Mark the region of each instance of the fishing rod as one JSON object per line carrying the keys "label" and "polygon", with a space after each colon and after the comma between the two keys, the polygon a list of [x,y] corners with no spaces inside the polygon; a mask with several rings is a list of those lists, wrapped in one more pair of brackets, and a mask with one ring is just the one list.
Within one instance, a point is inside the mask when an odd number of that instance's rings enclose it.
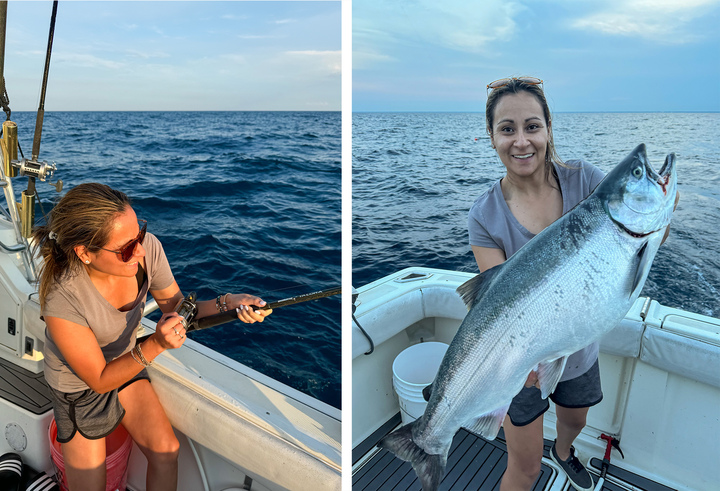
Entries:
{"label": "fishing rod", "polygon": [[[234,309],[214,315],[196,319],[197,311],[197,301],[195,292],[192,292],[176,307],[175,312],[181,316],[183,325],[188,332],[205,329],[236,320],[237,320],[238,309]],[[341,294],[341,287],[334,288],[311,293],[303,294],[296,296],[273,302],[269,302],[262,306],[256,306],[254,305],[248,306],[254,310],[268,310],[336,295]],[[137,344],[149,338],[152,334],[148,334],[137,339]]]}
{"label": "fishing rod", "polygon": [[[24,265],[27,279],[32,282],[37,280],[35,265],[28,240],[32,235],[32,229],[34,224],[36,191],[36,179],[43,181],[52,176],[56,170],[56,165],[38,161],[44,111],[44,105],[54,33],[58,2],[54,1],[51,20],[40,102],[36,124],[32,158],[18,160],[18,149],[22,153],[18,140],[18,131],[17,124],[10,120],[11,112],[4,74],[7,16],[7,0],[0,0],[0,106],[8,118],[2,124],[0,147],[3,162],[0,166],[0,182],[6,201],[9,215],[15,231],[17,244],[10,247],[11,252],[20,252],[25,257]],[[22,191],[20,202],[16,199],[11,180],[19,175],[28,177],[27,189]],[[58,181],[54,185],[58,193],[62,188],[62,182]]]}
{"label": "fishing rod", "polygon": [[[30,160],[24,159],[12,164],[19,168],[20,175],[28,176],[27,189],[21,193],[21,217],[22,235],[28,239],[32,234],[32,228],[34,223],[36,190],[36,178],[44,181],[53,175],[56,170],[56,165],[38,161],[44,117],[44,108],[53,42],[58,4],[58,0],[54,0],[53,4],[48,39],[46,55],[39,105],[37,113],[31,158]],[[57,183],[56,188],[58,192],[62,189],[62,183]]]}

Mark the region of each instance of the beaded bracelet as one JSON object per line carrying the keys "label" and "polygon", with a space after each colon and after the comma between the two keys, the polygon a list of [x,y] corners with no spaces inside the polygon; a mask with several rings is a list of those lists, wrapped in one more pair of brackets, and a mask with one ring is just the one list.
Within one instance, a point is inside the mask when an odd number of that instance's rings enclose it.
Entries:
{"label": "beaded bracelet", "polygon": [[218,295],[218,296],[216,299],[215,305],[218,312],[222,312],[220,300],[221,300],[222,295]]}
{"label": "beaded bracelet", "polygon": [[[219,313],[220,312],[225,312],[228,310],[226,302],[227,298],[227,296],[231,293],[227,293],[223,295],[219,295],[216,299],[216,307]],[[222,303],[221,301],[222,298]]]}

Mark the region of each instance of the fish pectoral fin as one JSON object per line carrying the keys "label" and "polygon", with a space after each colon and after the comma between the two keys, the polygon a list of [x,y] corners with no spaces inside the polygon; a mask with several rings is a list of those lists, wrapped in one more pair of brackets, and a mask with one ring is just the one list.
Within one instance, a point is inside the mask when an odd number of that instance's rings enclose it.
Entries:
{"label": "fish pectoral fin", "polygon": [[637,255],[638,259],[638,263],[637,268],[631,289],[630,290],[630,298],[637,297],[644,284],[652,264],[655,254],[650,252],[650,248],[647,246],[649,241],[644,243],[638,251]]}
{"label": "fish pectoral fin", "polygon": [[456,291],[461,297],[469,311],[483,297],[489,286],[494,275],[502,268],[503,264],[500,264],[477,275],[464,283],[457,288]]}
{"label": "fish pectoral fin", "polygon": [[494,440],[496,437],[508,411],[509,405],[500,408],[492,412],[483,415],[473,420],[470,425],[463,426],[468,430],[479,435],[488,440]]}
{"label": "fish pectoral fin", "polygon": [[557,358],[557,359],[539,364],[537,373],[541,392],[541,396],[544,400],[551,394],[553,393],[563,373],[568,357],[568,356]]}
{"label": "fish pectoral fin", "polygon": [[423,388],[422,393],[423,397],[426,402],[428,402],[432,393],[432,388],[433,384],[431,384]]}

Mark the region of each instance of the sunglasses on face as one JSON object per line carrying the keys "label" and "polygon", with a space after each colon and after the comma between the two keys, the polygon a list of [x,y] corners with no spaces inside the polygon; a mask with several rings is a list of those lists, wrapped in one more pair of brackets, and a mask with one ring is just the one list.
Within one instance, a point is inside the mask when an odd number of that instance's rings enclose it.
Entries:
{"label": "sunglasses on face", "polygon": [[531,85],[543,85],[543,80],[535,77],[511,77],[497,80],[487,85],[488,92],[491,90],[506,86],[515,81],[519,81]]}
{"label": "sunglasses on face", "polygon": [[112,250],[101,248],[100,249],[120,255],[123,262],[128,262],[132,257],[138,244],[142,244],[146,234],[147,226],[147,222],[144,220],[138,220],[143,224],[136,238],[129,242],[119,250]]}

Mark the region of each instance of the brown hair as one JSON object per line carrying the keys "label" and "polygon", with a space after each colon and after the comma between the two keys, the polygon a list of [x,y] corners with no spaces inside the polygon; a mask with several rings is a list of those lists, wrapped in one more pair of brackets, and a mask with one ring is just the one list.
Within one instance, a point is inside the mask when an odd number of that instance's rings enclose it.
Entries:
{"label": "brown hair", "polygon": [[492,131],[494,120],[494,112],[498,103],[502,97],[508,94],[517,94],[522,91],[527,92],[535,97],[541,106],[547,127],[548,131],[548,141],[546,150],[545,163],[546,169],[549,173],[553,163],[563,166],[566,166],[557,154],[554,144],[551,122],[551,116],[549,107],[542,87],[538,84],[530,84],[513,78],[507,85],[491,90],[486,103],[486,131],[492,137]]}
{"label": "brown hair", "polygon": [[42,306],[52,285],[68,275],[77,273],[83,265],[74,248],[82,244],[91,252],[96,252],[108,242],[115,217],[125,211],[130,204],[129,198],[123,193],[101,183],[84,183],[73,188],[62,197],[50,213],[46,224],[35,228],[33,234],[36,244],[36,251],[42,256],[44,263],[39,274],[39,298]]}

